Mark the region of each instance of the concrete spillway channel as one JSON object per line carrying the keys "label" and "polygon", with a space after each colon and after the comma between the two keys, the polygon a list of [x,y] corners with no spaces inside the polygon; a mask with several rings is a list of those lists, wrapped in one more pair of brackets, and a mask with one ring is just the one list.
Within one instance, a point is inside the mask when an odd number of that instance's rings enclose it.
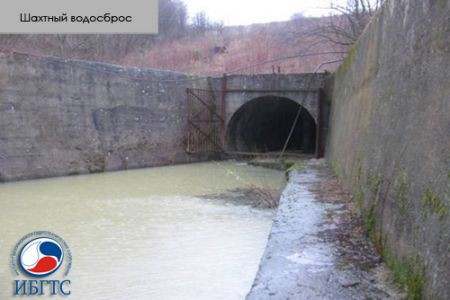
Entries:
{"label": "concrete spillway channel", "polygon": [[260,265],[258,273],[251,290],[246,300],[269,299],[400,299],[405,297],[387,282],[389,272],[364,234],[360,224],[351,216],[350,198],[339,186],[322,160],[311,160],[306,163],[305,171],[295,171],[291,172],[289,181],[281,197],[278,212],[273,224],[268,243]]}
{"label": "concrete spillway channel", "polygon": [[[307,160],[303,165],[296,160],[297,165],[286,186],[283,171],[250,166],[246,163],[234,161],[211,162],[165,167],[7,183],[0,184],[0,219],[4,226],[0,226],[0,258],[0,265],[8,265],[11,249],[17,242],[17,232],[31,232],[39,228],[51,228],[64,235],[76,260],[72,274],[74,299],[103,299],[105,294],[111,299],[245,299],[275,299],[373,299],[400,298],[378,277],[385,274],[379,259],[356,220],[350,216],[349,198],[320,160]],[[0,299],[10,299],[10,285],[17,277],[7,268],[0,268]],[[260,191],[278,191],[284,188],[278,210],[257,205],[268,195]],[[258,163],[268,166],[275,161],[263,160]],[[279,200],[274,192],[272,200]],[[17,222],[32,219],[34,222]]]}

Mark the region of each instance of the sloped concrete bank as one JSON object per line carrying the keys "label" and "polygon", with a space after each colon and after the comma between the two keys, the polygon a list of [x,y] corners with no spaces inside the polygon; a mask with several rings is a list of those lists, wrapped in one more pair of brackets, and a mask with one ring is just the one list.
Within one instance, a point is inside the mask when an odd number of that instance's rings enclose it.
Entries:
{"label": "sloped concrete bank", "polygon": [[408,287],[410,299],[450,299],[450,76],[450,0],[388,0],[371,22],[342,65],[334,75],[330,95],[331,101],[330,132],[326,153],[327,159],[344,186],[352,192],[355,204],[361,211],[371,236],[385,259],[394,270],[400,283]]}
{"label": "sloped concrete bank", "polygon": [[290,179],[281,197],[277,215],[274,221],[269,239],[257,276],[247,299],[366,299],[401,299],[402,295],[386,281],[388,271],[361,228],[361,224],[355,223],[355,219],[350,217],[351,209],[348,195],[340,187],[322,160],[308,160],[304,172],[291,171]]}

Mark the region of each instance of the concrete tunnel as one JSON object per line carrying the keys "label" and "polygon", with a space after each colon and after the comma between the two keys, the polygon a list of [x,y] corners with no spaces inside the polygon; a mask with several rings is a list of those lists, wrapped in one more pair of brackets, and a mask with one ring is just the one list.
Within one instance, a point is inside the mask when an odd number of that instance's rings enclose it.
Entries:
{"label": "concrete tunnel", "polygon": [[292,151],[312,154],[315,152],[316,136],[316,125],[314,120],[310,113],[303,107],[291,99],[275,96],[264,96],[252,100],[246,103],[236,111],[229,122],[226,135],[227,139],[227,147],[229,151],[244,152],[272,152],[281,151],[291,129],[299,109],[301,108],[300,116],[297,123],[287,148],[287,151]]}

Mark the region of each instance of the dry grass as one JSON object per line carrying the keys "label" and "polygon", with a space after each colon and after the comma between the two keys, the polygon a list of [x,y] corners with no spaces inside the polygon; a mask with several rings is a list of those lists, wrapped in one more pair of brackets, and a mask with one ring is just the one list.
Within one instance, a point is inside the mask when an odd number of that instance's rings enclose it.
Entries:
{"label": "dry grass", "polygon": [[[278,66],[282,73],[303,72],[311,72],[322,62],[333,59],[333,56],[316,56],[300,59],[292,59],[266,64],[262,63],[272,60],[298,54],[304,49],[309,48],[306,52],[321,52],[330,50],[330,45],[319,44],[312,47],[315,42],[313,38],[306,37],[291,39],[283,39],[285,32],[281,31],[270,34],[269,25],[261,26],[259,30],[242,33],[231,31],[226,31],[222,34],[210,33],[205,36],[162,43],[151,49],[138,53],[132,53],[118,63],[125,65],[186,72],[198,74],[213,75],[232,72],[243,67],[254,66],[238,72],[248,74],[278,72]],[[225,53],[214,53],[214,47],[226,47]],[[328,70],[334,70],[337,65],[329,65]]]}
{"label": "dry grass", "polygon": [[280,193],[269,187],[261,187],[254,185],[250,185],[247,189],[245,189],[246,193],[251,195],[254,200],[252,205],[256,207],[269,208],[274,208],[278,207],[280,198]]}
{"label": "dry grass", "polygon": [[[86,37],[81,35],[68,37],[63,35],[26,35],[22,36],[6,35],[0,38],[0,52],[18,52],[27,53],[39,56],[59,56],[65,58],[84,59],[136,67],[144,67],[206,75],[215,75],[232,72],[237,69],[249,66],[254,66],[239,72],[245,74],[278,72],[278,66],[282,73],[303,72],[309,72],[316,68],[320,63],[342,57],[342,54],[289,59],[266,64],[262,63],[279,58],[296,55],[300,53],[312,53],[336,50],[333,45],[321,42],[318,38],[304,33],[311,30],[321,20],[312,18],[294,21],[233,27],[226,28],[222,31],[209,31],[204,35],[186,37],[174,40],[158,40],[152,43],[144,43],[142,37],[130,35],[108,35],[96,38],[91,37],[89,43],[83,42]],[[325,67],[331,71],[337,68],[337,64]],[[225,51],[215,51],[214,48],[221,48]]]}

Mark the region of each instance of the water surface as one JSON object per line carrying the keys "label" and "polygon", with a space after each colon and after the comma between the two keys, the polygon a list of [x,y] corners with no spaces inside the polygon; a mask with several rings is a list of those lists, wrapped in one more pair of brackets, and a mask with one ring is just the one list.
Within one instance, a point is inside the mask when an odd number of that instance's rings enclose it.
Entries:
{"label": "water surface", "polygon": [[[251,186],[269,187],[280,189],[284,184],[283,172],[255,167],[231,161],[219,163],[215,162],[80,176],[0,184],[0,299],[11,298],[14,279],[23,279],[14,275],[10,267],[10,258],[13,247],[21,237],[30,232],[40,230],[49,230],[64,238],[71,250],[73,258],[72,270],[68,277],[72,282],[72,299],[243,299],[251,286],[269,234],[274,210],[254,208],[203,196]],[[62,276],[59,269],[54,277]]]}

